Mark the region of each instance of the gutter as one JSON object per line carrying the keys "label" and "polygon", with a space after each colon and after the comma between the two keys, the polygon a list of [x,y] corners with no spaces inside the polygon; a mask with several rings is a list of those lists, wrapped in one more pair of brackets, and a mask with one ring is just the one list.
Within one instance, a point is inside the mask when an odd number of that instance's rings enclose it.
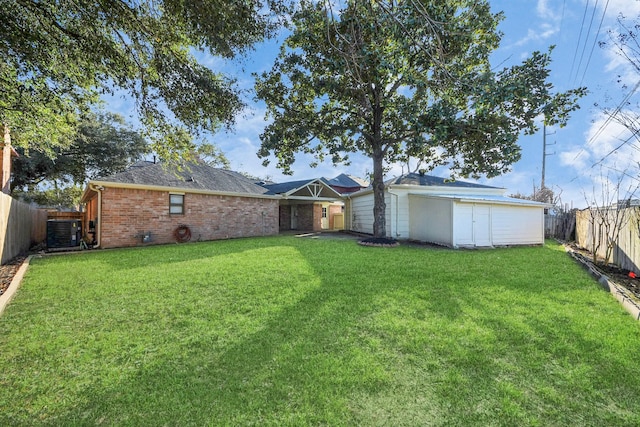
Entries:
{"label": "gutter", "polygon": [[97,244],[92,247],[99,248],[101,243],[101,223],[102,217],[101,219],[102,196],[102,192],[105,188],[103,186],[89,183],[89,188],[97,193],[98,197],[98,214],[96,228],[96,240]]}
{"label": "gutter", "polygon": [[271,195],[264,193],[260,194],[254,193],[232,192],[228,191],[218,191],[184,187],[161,186],[157,185],[150,185],[131,183],[121,183],[105,181],[92,181],[94,186],[107,187],[142,190],[160,191],[173,192],[181,192],[193,194],[198,194],[241,197],[252,198],[274,199],[278,200],[284,198],[280,195]]}

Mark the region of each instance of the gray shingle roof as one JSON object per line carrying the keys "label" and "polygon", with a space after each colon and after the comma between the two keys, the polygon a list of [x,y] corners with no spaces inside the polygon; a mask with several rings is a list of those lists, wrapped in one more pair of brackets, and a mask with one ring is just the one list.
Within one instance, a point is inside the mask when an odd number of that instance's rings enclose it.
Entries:
{"label": "gray shingle roof", "polygon": [[305,186],[305,185],[318,180],[322,181],[324,184],[329,185],[325,178],[320,178],[318,179],[310,179],[280,183],[262,184],[263,187],[269,191],[269,194],[284,194],[292,190]]}
{"label": "gray shingle roof", "polygon": [[462,181],[451,181],[450,179],[427,175],[422,175],[418,173],[408,173],[396,178],[391,179],[386,182],[387,185],[408,185],[431,186],[451,187],[462,188],[499,188],[490,186]]}
{"label": "gray shingle roof", "polygon": [[93,181],[160,186],[186,190],[190,189],[236,193],[261,194],[266,194],[268,190],[239,173],[227,170],[214,168],[204,163],[186,163],[181,171],[174,168],[168,168],[158,163],[146,162],[138,162],[123,172],[102,178],[98,178]]}
{"label": "gray shingle roof", "polygon": [[345,187],[349,188],[350,187],[361,187],[366,188],[369,184],[363,180],[343,173],[329,180],[328,179],[328,183],[333,186]]}

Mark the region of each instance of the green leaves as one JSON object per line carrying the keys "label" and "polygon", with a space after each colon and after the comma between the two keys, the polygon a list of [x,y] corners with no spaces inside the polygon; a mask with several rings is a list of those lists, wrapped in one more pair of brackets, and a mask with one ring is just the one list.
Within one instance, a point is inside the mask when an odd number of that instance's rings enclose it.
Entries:
{"label": "green leaves", "polygon": [[183,132],[196,135],[202,131],[214,131],[222,125],[230,125],[242,106],[233,81],[199,64],[189,49],[208,50],[211,54],[229,57],[243,51],[275,29],[284,6],[279,0],[234,2],[211,0],[192,2],[177,0],[123,2],[115,0],[60,2],[44,2],[28,0],[0,0],[0,19],[4,25],[0,40],[0,53],[4,60],[0,67],[0,121],[14,131],[16,144],[25,147],[52,147],[63,144],[64,138],[73,132],[72,126],[60,126],[59,118],[80,114],[96,102],[99,92],[111,92],[116,88],[125,89],[135,100],[139,115],[159,154],[169,157],[184,146],[184,138],[170,138],[178,144],[170,147],[165,137]]}
{"label": "green leaves", "polygon": [[[570,112],[578,108],[577,99],[585,93],[584,87],[555,95],[548,81],[550,54],[536,52],[520,65],[493,72],[488,56],[498,47],[502,34],[496,30],[504,15],[491,13],[489,2],[469,0],[455,1],[369,2],[354,0],[346,2],[339,12],[327,2],[302,1],[292,19],[292,35],[286,39],[278,59],[272,69],[257,78],[256,88],[258,98],[264,100],[273,120],[261,137],[262,145],[258,156],[265,158],[274,153],[280,168],[290,172],[296,152],[312,153],[319,159],[327,152],[339,163],[350,152],[359,151],[372,156],[374,164],[374,187],[382,191],[382,162],[394,162],[412,157],[426,164],[427,170],[446,163],[456,176],[495,176],[507,171],[521,156],[517,140],[520,134],[535,132],[535,118],[543,113],[547,124],[565,125]],[[375,211],[381,211],[377,201]]]}
{"label": "green leaves", "polygon": [[[35,200],[46,205],[43,201],[50,200],[49,204],[71,206],[78,203],[81,192],[72,189],[77,187],[81,188],[87,179],[110,175],[122,171],[132,163],[136,161],[149,150],[149,146],[140,134],[127,125],[121,116],[105,113],[91,113],[83,116],[77,126],[77,131],[64,146],[51,147],[51,152],[42,152],[35,149],[28,150],[18,146],[19,157],[14,160],[12,187],[12,195],[29,200]],[[40,191],[40,183],[46,183],[47,190]],[[71,203],[62,203],[63,199]]]}

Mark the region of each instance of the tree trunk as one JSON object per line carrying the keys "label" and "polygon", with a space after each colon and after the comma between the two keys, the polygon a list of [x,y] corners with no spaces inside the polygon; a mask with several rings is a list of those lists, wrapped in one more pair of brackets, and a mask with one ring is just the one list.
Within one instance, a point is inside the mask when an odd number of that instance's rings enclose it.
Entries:
{"label": "tree trunk", "polygon": [[374,196],[374,202],[373,213],[374,217],[373,232],[375,238],[382,238],[387,237],[386,228],[386,211],[384,179],[383,165],[384,155],[382,140],[382,129],[383,113],[384,109],[381,105],[381,85],[373,85],[373,99],[372,136],[371,146],[372,150],[373,170],[373,177],[372,184]]}
{"label": "tree trunk", "polygon": [[384,189],[385,191],[383,173],[383,153],[381,147],[374,148],[372,157],[373,161],[373,177],[372,184],[374,196],[374,206],[373,210],[374,218],[373,231],[374,237],[386,237],[386,207]]}

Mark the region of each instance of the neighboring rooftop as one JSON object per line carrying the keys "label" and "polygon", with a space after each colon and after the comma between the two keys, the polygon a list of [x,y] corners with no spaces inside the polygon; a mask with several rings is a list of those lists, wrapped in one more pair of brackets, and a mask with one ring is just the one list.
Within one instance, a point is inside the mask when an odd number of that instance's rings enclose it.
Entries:
{"label": "neighboring rooftop", "polygon": [[454,187],[461,188],[499,188],[496,187],[456,180],[417,173],[408,173],[391,179],[386,182],[387,185],[405,185],[428,186]]}
{"label": "neighboring rooftop", "polygon": [[266,194],[269,190],[254,183],[254,181],[237,172],[212,167],[203,162],[185,164],[180,172],[174,168],[169,168],[163,164],[143,161],[135,164],[125,171],[109,176],[92,180],[97,181],[156,186],[226,192],[235,193]]}
{"label": "neighboring rooftop", "polygon": [[354,176],[345,174],[343,173],[327,181],[331,186],[335,186],[349,188],[356,187],[365,188],[369,186],[369,183],[361,179]]}

